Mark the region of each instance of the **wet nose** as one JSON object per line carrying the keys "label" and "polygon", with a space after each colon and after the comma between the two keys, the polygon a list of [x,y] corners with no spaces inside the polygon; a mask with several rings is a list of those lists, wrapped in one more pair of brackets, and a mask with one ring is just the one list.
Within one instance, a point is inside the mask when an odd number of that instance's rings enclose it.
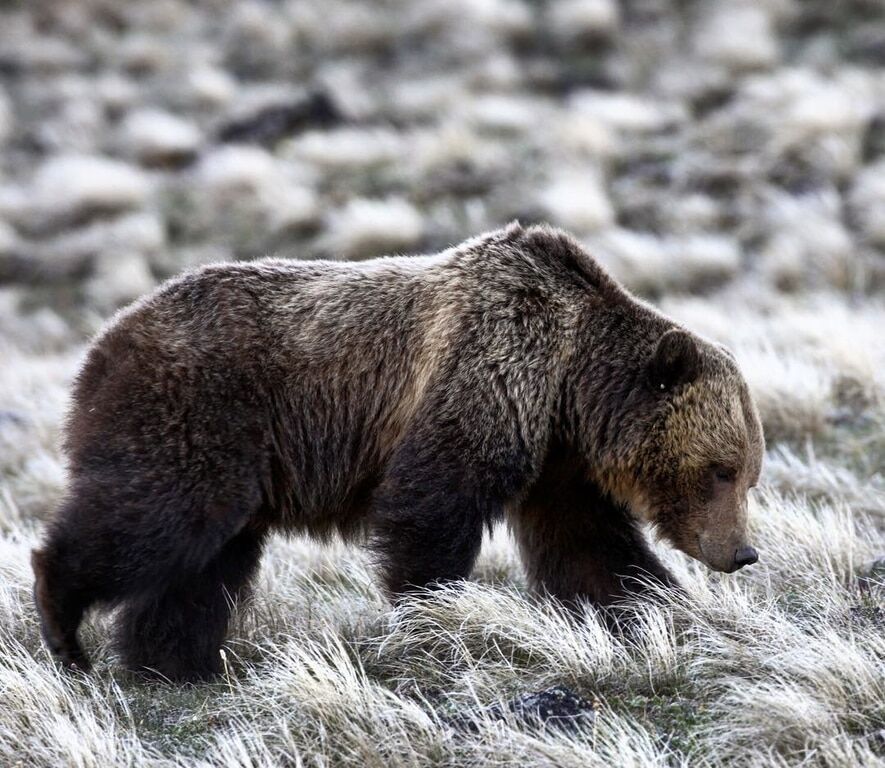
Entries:
{"label": "wet nose", "polygon": [[735,553],[735,568],[738,569],[746,565],[750,565],[756,563],[758,559],[758,552],[752,547],[749,546],[738,549]]}

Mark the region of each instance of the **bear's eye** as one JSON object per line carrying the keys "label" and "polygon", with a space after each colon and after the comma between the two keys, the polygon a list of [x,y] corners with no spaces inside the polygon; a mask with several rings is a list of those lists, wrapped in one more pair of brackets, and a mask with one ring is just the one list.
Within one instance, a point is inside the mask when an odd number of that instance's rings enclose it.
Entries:
{"label": "bear's eye", "polygon": [[713,473],[716,480],[722,482],[733,483],[736,479],[737,473],[734,469],[722,466],[717,466],[713,468]]}

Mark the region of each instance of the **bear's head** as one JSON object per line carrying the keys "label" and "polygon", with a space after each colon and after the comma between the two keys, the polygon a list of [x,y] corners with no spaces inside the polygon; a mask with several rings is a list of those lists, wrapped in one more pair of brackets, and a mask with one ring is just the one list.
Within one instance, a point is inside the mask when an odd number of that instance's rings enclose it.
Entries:
{"label": "bear's head", "polygon": [[732,356],[722,348],[675,327],[662,334],[639,363],[638,374],[611,425],[617,424],[617,438],[611,441],[603,471],[609,492],[636,516],[653,524],[666,540],[685,553],[719,571],[732,572],[758,559],[748,537],[748,490],[758,482],[764,450],[762,426],[748,388]]}

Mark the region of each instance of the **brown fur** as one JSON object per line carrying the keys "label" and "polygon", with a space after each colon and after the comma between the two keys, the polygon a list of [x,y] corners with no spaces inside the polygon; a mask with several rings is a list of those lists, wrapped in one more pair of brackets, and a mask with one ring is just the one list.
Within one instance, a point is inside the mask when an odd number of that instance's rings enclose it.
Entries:
{"label": "brown fur", "polygon": [[[746,488],[757,478],[763,445],[757,416],[733,359],[625,293],[573,239],[553,229],[513,225],[435,256],[350,263],[269,260],[210,266],[173,281],[120,314],[92,346],[76,385],[65,441],[72,476],[68,495],[34,560],[37,600],[48,644],[67,663],[86,666],[75,629],[91,604],[123,604],[119,642],[128,663],[179,679],[214,673],[228,618],[228,598],[246,590],[268,531],[301,531],[316,537],[370,538],[390,594],[470,575],[484,527],[508,515],[534,585],[566,601],[610,602],[641,587],[635,576],[673,581],[645,544],[637,521],[653,521],[673,543],[717,568],[729,569],[744,537]],[[723,466],[734,480],[714,479]]]}

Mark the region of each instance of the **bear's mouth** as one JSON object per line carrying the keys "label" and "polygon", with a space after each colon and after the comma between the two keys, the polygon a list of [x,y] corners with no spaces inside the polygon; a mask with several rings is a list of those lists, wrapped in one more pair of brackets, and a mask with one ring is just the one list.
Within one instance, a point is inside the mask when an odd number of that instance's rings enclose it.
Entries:
{"label": "bear's mouth", "polygon": [[726,567],[721,566],[711,559],[703,547],[702,540],[700,534],[695,537],[698,552],[700,556],[695,558],[703,563],[709,568],[714,571],[724,573],[732,573],[737,569],[733,563]]}

